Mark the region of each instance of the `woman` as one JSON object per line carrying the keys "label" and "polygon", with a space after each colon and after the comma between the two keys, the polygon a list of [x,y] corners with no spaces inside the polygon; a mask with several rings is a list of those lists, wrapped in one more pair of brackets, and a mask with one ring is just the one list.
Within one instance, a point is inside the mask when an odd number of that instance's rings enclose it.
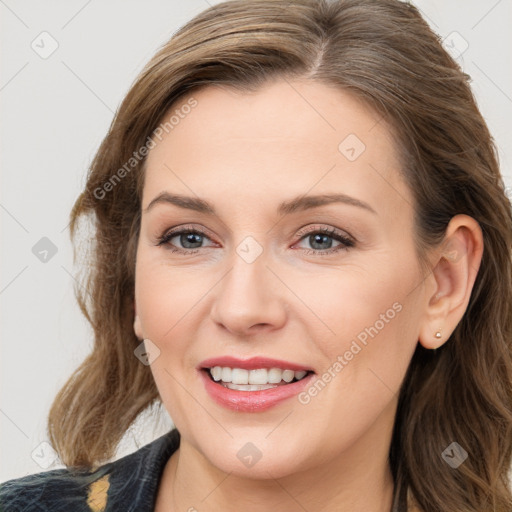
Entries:
{"label": "woman", "polygon": [[[13,480],[0,487],[0,502],[5,510],[298,511],[511,511],[512,499],[508,475],[512,454],[512,314],[511,277],[512,216],[492,141],[464,75],[413,6],[393,0],[301,0],[297,2],[235,0],[211,7],[183,27],[150,61],[124,100],[92,164],[86,186],[71,214],[71,234],[92,214],[96,228],[86,291],[77,297],[95,332],[94,350],[56,397],[48,422],[49,438],[67,468]],[[177,428],[125,458],[107,463],[124,433],[141,412],[160,399]]]}

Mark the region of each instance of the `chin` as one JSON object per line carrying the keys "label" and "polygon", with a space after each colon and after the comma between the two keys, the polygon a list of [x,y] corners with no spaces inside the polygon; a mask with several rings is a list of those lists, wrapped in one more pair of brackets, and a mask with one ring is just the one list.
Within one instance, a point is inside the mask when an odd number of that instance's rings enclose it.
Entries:
{"label": "chin", "polygon": [[[225,473],[242,478],[246,478],[266,480],[276,478],[281,478],[297,472],[297,468],[301,466],[301,472],[304,468],[304,464],[297,459],[298,445],[288,446],[283,445],[281,441],[275,444],[270,440],[265,440],[264,437],[268,432],[262,435],[262,441],[251,442],[248,437],[231,439],[223,444],[219,443],[213,446],[209,443],[208,448],[201,451],[209,463]],[[304,451],[300,450],[302,457],[304,457]]]}

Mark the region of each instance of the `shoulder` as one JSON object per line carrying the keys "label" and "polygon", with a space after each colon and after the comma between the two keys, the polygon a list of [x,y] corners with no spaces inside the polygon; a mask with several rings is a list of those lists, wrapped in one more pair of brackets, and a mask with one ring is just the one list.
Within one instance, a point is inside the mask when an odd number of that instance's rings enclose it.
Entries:
{"label": "shoulder", "polygon": [[[8,512],[65,510],[64,495],[67,505],[72,509],[71,505],[85,504],[87,500],[87,488],[88,484],[87,476],[93,474],[74,472],[68,469],[59,469],[26,476],[8,481],[0,484],[0,510]],[[76,510],[87,510],[78,506]]]}
{"label": "shoulder", "polygon": [[116,461],[110,462],[90,471],[82,471],[70,469],[58,469],[13,479],[0,484],[0,511],[5,512],[56,512],[60,511],[87,512],[103,512],[108,504],[109,510],[128,510],[127,504],[137,504],[137,510],[153,510],[158,484],[166,462],[179,445],[179,433],[175,428],[171,431],[136,451]]}

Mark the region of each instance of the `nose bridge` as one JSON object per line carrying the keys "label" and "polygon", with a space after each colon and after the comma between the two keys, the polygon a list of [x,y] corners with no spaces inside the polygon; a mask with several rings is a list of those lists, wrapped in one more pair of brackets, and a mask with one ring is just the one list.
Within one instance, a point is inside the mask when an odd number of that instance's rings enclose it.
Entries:
{"label": "nose bridge", "polygon": [[269,263],[268,254],[258,242],[251,237],[246,237],[235,249],[230,259],[230,269],[224,276],[217,291],[212,309],[212,318],[232,332],[243,333],[255,326],[279,327],[285,320],[285,308],[280,290],[279,281],[267,267]]}

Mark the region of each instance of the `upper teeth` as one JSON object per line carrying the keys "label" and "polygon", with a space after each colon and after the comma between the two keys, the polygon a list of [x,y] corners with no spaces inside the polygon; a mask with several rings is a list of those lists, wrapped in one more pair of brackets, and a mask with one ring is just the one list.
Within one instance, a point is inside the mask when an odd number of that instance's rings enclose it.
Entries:
{"label": "upper teeth", "polygon": [[298,380],[302,379],[308,372],[304,371],[283,370],[279,368],[245,370],[247,369],[224,367],[216,366],[209,369],[214,380],[237,384],[275,384],[279,383],[283,380],[288,383],[292,381],[294,377]]}

